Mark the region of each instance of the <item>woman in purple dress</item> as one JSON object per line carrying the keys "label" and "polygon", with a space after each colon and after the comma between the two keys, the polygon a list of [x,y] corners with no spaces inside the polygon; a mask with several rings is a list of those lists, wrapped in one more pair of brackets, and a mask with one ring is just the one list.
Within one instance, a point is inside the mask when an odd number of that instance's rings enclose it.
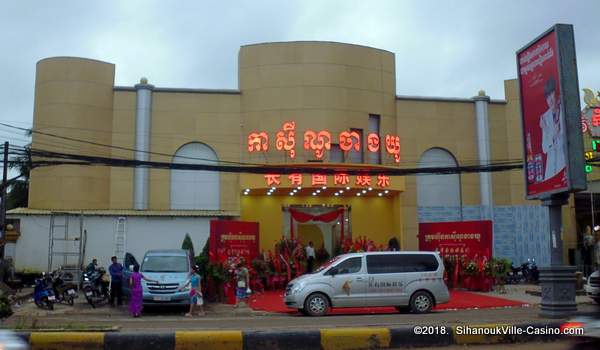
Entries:
{"label": "woman in purple dress", "polygon": [[132,274],[129,279],[129,283],[131,294],[130,296],[129,307],[130,314],[134,317],[138,317],[141,315],[143,304],[143,289],[141,284],[141,280],[143,279],[150,282],[158,282],[147,278],[140,273],[138,265],[134,265]]}

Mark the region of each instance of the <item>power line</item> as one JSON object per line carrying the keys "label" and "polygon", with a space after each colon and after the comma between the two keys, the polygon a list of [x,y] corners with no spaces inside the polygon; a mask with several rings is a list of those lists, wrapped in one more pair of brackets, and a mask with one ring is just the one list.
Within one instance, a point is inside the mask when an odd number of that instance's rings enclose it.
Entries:
{"label": "power line", "polygon": [[[30,149],[31,157],[43,158],[31,162],[32,167],[64,165],[81,165],[90,166],[97,165],[121,167],[143,167],[157,169],[184,170],[209,171],[232,173],[279,174],[305,173],[310,174],[332,174],[345,173],[349,175],[379,175],[396,176],[438,174],[449,174],[483,172],[492,172],[522,169],[523,166],[521,162],[484,165],[417,168],[387,168],[379,169],[363,168],[352,166],[340,166],[324,168],[317,166],[295,166],[291,164],[284,166],[262,165],[227,165],[193,164],[149,161],[140,161],[132,159],[124,159],[55,152],[37,149]],[[18,148],[12,148],[12,153],[21,155],[28,151]]]}
{"label": "power line", "polygon": [[[30,131],[33,133],[39,134],[75,142],[116,149],[132,152],[138,152],[155,155],[163,156],[171,158],[176,158],[196,160],[219,163],[236,164],[241,165],[246,164],[250,164],[252,163],[243,163],[239,162],[225,161],[203,158],[192,157],[184,156],[180,156],[158,152],[144,151],[131,148],[112,145],[105,144],[92,141],[85,140],[48,133],[36,130],[19,127],[3,123],[0,123],[0,125],[19,130],[26,131]],[[251,164],[253,165],[258,165],[260,164]]]}
{"label": "power line", "polygon": [[[1,126],[17,129],[51,137],[63,139],[75,142],[85,143],[102,147],[105,147],[117,149],[134,152],[139,152],[163,156],[173,158],[177,158],[216,162],[231,164],[246,165],[261,165],[257,163],[244,162],[224,161],[214,160],[202,158],[183,156],[175,156],[170,154],[148,151],[143,151],[127,147],[104,144],[86,140],[58,135],[31,128],[31,129],[19,127],[4,123],[0,123]],[[84,130],[92,132],[101,132],[110,133],[107,131],[80,128],[76,128],[57,126],[51,126],[48,128],[55,128],[79,130]],[[478,159],[463,159],[459,162],[462,164],[479,164],[480,160]],[[506,159],[496,159],[489,162],[500,162],[504,161],[509,162],[518,161],[522,161],[522,158],[508,158]],[[406,158],[402,160],[403,164],[416,164],[420,163],[420,159],[416,159],[406,162]],[[153,137],[159,137],[167,138],[172,140],[174,138],[157,135],[153,132]],[[225,144],[239,144],[236,142],[228,142]],[[125,135],[132,136],[128,133],[120,133]],[[217,141],[213,143],[226,143]]]}

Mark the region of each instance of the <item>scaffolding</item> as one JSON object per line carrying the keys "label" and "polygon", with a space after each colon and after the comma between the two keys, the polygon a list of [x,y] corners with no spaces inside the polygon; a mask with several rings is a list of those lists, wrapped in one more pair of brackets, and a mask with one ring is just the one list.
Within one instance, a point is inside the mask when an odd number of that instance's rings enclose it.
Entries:
{"label": "scaffolding", "polygon": [[[86,233],[83,229],[83,213],[76,215],[70,213],[52,212],[50,216],[49,239],[48,266],[48,273],[58,268],[66,272],[71,273],[75,281],[80,281],[82,271],[85,247]],[[74,230],[70,227],[71,216],[79,217],[79,228]]]}

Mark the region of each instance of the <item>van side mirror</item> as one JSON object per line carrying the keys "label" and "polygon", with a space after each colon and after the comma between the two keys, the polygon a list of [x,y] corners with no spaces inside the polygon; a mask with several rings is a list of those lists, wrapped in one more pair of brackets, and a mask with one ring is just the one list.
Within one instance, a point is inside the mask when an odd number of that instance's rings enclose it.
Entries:
{"label": "van side mirror", "polygon": [[337,273],[338,275],[338,269],[336,267],[332,267],[327,273],[327,274],[332,276],[332,277],[336,275]]}

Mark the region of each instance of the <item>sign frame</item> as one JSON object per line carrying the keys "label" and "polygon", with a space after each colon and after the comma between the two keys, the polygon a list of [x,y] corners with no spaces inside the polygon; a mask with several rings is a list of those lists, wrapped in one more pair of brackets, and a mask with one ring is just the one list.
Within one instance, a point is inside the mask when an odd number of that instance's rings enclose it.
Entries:
{"label": "sign frame", "polygon": [[[587,183],[584,166],[585,166],[583,140],[581,129],[579,91],[573,26],[565,24],[556,24],[534,39],[516,52],[516,56],[521,118],[523,159],[524,163],[523,172],[525,187],[525,199],[545,199],[561,193],[569,193],[587,189]],[[520,69],[519,55],[533,46],[553,32],[556,36],[556,58],[558,73],[557,82],[560,93],[561,112],[565,128],[565,144],[564,148],[566,165],[565,171],[567,186],[534,194],[530,194],[527,170],[527,140],[526,135],[522,79]]]}

